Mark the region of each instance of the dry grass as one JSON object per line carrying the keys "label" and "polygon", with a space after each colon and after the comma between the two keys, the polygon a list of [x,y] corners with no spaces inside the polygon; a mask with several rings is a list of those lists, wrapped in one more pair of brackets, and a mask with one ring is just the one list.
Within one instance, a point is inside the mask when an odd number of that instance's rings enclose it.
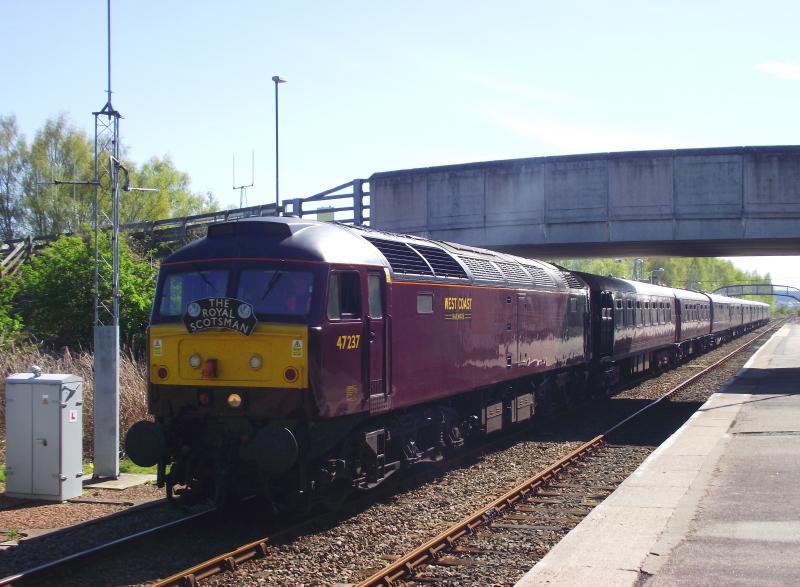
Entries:
{"label": "dry grass", "polygon": [[[12,373],[29,372],[32,364],[41,367],[43,373],[74,374],[84,379],[83,434],[84,459],[91,460],[93,453],[93,354],[85,351],[72,352],[65,348],[61,353],[51,353],[29,348],[11,348],[0,348],[0,366],[2,378],[0,382],[0,441],[5,438],[5,394],[4,377]],[[123,351],[120,363],[120,437],[121,445],[128,428],[137,421],[148,417],[146,401],[147,388],[145,364],[129,353]],[[4,454],[0,454],[0,462],[4,461]],[[4,447],[5,442],[0,442],[0,450]]]}

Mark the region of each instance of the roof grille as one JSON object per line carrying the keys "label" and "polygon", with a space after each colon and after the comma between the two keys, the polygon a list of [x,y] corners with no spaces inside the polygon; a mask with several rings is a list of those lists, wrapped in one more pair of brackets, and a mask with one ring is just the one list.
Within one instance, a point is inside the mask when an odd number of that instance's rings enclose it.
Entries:
{"label": "roof grille", "polygon": [[495,261],[496,265],[501,269],[510,283],[530,285],[531,281],[530,277],[521,266],[515,263],[503,262]]}
{"label": "roof grille", "polygon": [[364,238],[374,245],[384,256],[390,264],[393,272],[398,273],[433,276],[431,269],[424,259],[414,250],[406,244],[402,242],[384,240],[365,236]]}
{"label": "roof grille", "polygon": [[467,279],[468,276],[462,267],[453,257],[443,250],[434,247],[417,244],[411,245],[418,253],[424,257],[433,269],[436,276],[441,277],[447,277],[463,279]]}
{"label": "roof grille", "polygon": [[555,287],[556,284],[552,277],[543,269],[537,266],[531,265],[524,265],[524,266],[530,274],[536,286],[545,287]]}
{"label": "roof grille", "polygon": [[504,277],[496,267],[488,260],[470,257],[459,257],[470,270],[474,278],[478,279],[494,281],[504,281]]}
{"label": "roof grille", "polygon": [[571,273],[566,271],[560,271],[567,284],[570,289],[582,289],[586,286],[575,276]]}

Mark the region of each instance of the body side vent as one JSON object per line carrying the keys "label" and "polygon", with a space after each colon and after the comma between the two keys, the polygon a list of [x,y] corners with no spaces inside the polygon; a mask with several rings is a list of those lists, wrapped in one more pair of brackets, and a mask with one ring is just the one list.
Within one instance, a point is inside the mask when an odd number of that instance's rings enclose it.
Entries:
{"label": "body side vent", "polygon": [[469,269],[475,279],[494,281],[504,281],[504,278],[501,272],[488,260],[463,256],[460,258]]}
{"label": "body side vent", "polygon": [[507,262],[502,262],[496,261],[495,263],[505,275],[509,283],[529,285],[531,284],[531,278],[525,270],[519,264]]}
{"label": "body side vent", "polygon": [[386,240],[363,236],[364,238],[372,244],[382,253],[389,263],[393,272],[398,273],[433,276],[433,272],[427,262],[412,248],[402,242]]}
{"label": "body side vent", "polygon": [[552,277],[542,268],[532,265],[524,265],[531,276],[535,285],[542,287],[556,287],[556,284]]}
{"label": "body side vent", "polygon": [[561,271],[562,276],[570,289],[582,289],[586,286],[575,276],[571,273],[567,271]]}
{"label": "body side vent", "polygon": [[436,276],[463,279],[467,279],[468,275],[457,261],[449,254],[443,250],[430,246],[420,245],[416,243],[410,246],[424,257],[432,268]]}

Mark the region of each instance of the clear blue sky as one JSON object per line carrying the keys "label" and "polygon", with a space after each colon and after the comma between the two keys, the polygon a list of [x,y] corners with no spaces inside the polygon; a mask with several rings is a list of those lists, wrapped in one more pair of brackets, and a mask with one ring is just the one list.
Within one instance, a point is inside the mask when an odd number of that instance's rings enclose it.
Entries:
{"label": "clear blue sky", "polygon": [[[238,205],[238,192],[232,191],[231,156],[237,153],[237,180],[249,179],[250,149],[256,152],[255,187],[248,192],[248,204],[268,203],[274,199],[274,85],[270,78],[278,73],[289,81],[280,87],[281,194],[299,198],[378,171],[463,162],[598,151],[800,143],[800,52],[797,41],[800,6],[797,2],[692,1],[430,2],[259,2],[116,0],[112,4],[113,104],[124,116],[120,129],[131,159],[141,162],[153,155],[170,155],[178,168],[191,174],[195,190],[211,190],[225,208]],[[106,1],[0,0],[3,66],[0,113],[16,115],[29,141],[48,116],[63,112],[90,134],[94,125],[91,113],[106,103]],[[800,287],[800,263],[762,259],[745,266],[783,272]]]}

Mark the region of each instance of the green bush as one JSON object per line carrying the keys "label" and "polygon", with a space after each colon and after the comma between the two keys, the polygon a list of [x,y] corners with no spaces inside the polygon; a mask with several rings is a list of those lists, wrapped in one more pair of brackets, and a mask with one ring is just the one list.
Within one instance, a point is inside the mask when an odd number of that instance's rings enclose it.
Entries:
{"label": "green bush", "polygon": [[14,341],[18,336],[22,329],[22,322],[18,315],[14,312],[13,304],[13,300],[18,288],[16,282],[8,278],[0,282],[0,346]]}
{"label": "green bush", "polygon": [[[94,308],[94,248],[92,240],[77,236],[64,236],[36,254],[16,281],[13,302],[15,319],[20,320],[28,334],[50,347],[91,348],[93,340]],[[157,269],[149,262],[136,258],[122,238],[120,245],[120,341],[136,348],[143,341],[155,285]],[[103,233],[100,237],[101,263],[101,293],[104,298],[109,299],[111,283],[111,236]]]}

